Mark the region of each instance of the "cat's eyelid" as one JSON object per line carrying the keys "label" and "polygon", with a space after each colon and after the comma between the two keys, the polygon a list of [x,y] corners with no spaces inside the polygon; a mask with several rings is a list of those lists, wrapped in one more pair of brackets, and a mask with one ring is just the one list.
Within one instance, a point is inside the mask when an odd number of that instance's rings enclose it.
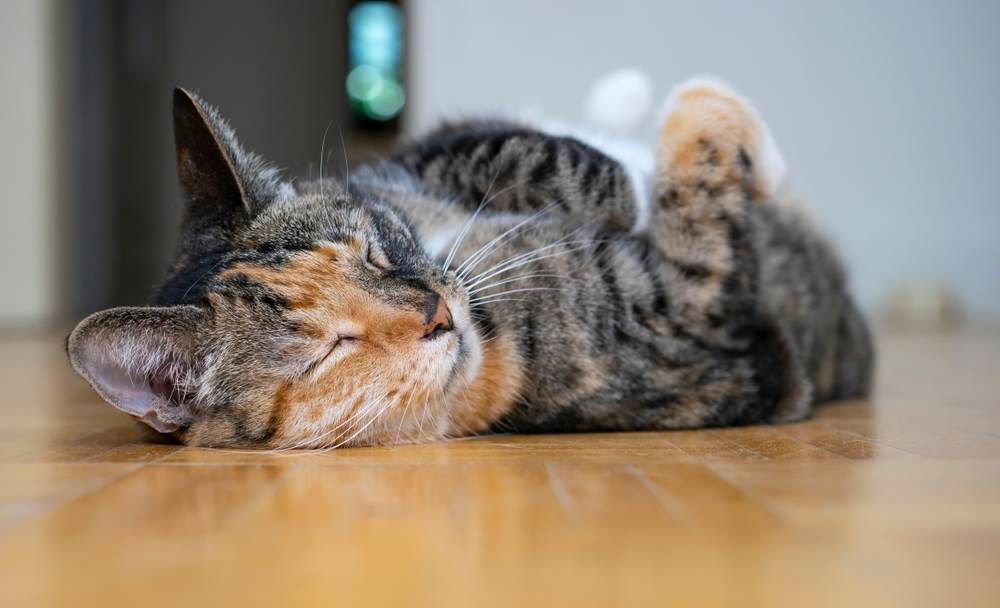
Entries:
{"label": "cat's eyelid", "polygon": [[338,323],[333,327],[329,328],[329,333],[324,341],[331,346],[342,340],[357,340],[361,339],[361,329],[352,323]]}
{"label": "cat's eyelid", "polygon": [[373,242],[369,240],[366,246],[365,259],[366,263],[380,270],[385,271],[391,270],[391,265],[385,255],[377,245],[373,246]]}
{"label": "cat's eyelid", "polygon": [[346,355],[345,348],[359,341],[359,336],[348,333],[341,334],[339,333],[334,335],[332,339],[327,342],[327,348],[321,352],[322,354],[313,360],[306,369],[303,375],[315,377],[316,375],[321,373],[326,364],[332,361],[334,357],[341,358],[337,355]]}

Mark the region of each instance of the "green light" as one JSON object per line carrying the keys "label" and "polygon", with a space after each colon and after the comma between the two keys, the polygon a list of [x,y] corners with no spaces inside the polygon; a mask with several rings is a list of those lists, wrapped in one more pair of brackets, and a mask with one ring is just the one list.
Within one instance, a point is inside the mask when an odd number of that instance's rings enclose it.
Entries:
{"label": "green light", "polygon": [[379,1],[369,1],[356,4],[348,16],[350,69],[345,83],[350,105],[357,112],[372,120],[387,121],[399,114],[405,103],[405,94],[400,77],[403,47],[403,14],[400,8],[389,2]]}
{"label": "green light", "polygon": [[384,121],[390,119],[400,112],[405,103],[405,94],[399,83],[391,79],[382,79],[382,84],[372,98],[367,100],[363,104],[363,109],[368,116],[374,119]]}
{"label": "green light", "polygon": [[351,98],[358,101],[369,101],[377,96],[384,85],[385,78],[380,71],[369,65],[360,65],[351,70],[347,78],[346,83],[347,91]]}

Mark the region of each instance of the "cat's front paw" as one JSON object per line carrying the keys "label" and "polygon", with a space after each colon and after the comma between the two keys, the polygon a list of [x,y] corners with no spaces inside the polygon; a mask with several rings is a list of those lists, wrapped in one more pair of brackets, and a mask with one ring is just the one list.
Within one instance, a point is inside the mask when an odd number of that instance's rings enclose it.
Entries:
{"label": "cat's front paw", "polygon": [[674,89],[663,106],[657,146],[657,178],[676,186],[690,186],[716,193],[734,186],[744,189],[754,201],[770,200],[783,182],[785,171],[785,162],[767,128],[751,104],[718,79],[696,78],[683,83]]}

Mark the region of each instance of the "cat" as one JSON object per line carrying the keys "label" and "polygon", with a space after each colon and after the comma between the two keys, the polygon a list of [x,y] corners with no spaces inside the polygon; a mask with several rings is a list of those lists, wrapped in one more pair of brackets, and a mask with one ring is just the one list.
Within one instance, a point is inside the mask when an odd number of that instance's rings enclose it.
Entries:
{"label": "cat", "polygon": [[244,149],[219,113],[194,94],[177,88],[173,103],[177,161],[184,202],[176,256],[152,307],[118,307],[88,316],[69,335],[66,348],[72,365],[103,399],[165,436],[189,445],[293,449],[407,443],[495,432],[636,431],[787,422],[806,418],[818,402],[865,396],[871,384],[874,353],[866,323],[848,292],[844,271],[827,242],[793,210],[774,203],[784,161],[752,105],[721,83],[693,80],[674,89],[657,134],[651,179],[582,140],[502,120],[449,123],[344,176],[291,186],[262,158]]}

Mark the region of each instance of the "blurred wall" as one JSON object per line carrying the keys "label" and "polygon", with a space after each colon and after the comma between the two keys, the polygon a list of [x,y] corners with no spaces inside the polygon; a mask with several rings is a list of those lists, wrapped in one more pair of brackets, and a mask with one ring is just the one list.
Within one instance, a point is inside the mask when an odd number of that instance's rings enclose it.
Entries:
{"label": "blurred wall", "polygon": [[[180,194],[176,175],[171,111],[172,89],[181,85],[203,96],[229,119],[244,145],[287,169],[287,176],[315,176],[325,125],[347,123],[344,93],[347,0],[215,0],[206,3],[193,0],[81,0],[74,4],[80,34],[72,55],[78,77],[71,99],[78,129],[74,160],[79,186],[66,203],[78,210],[73,254],[64,259],[70,286],[69,319],[75,319],[94,310],[119,305],[149,303],[174,251]],[[340,159],[340,143],[335,129],[326,149]]]}
{"label": "blurred wall", "polygon": [[0,225],[0,278],[4,287],[0,293],[0,326],[38,324],[48,320],[57,308],[54,269],[57,247],[53,222],[53,210],[57,176],[54,143],[53,99],[55,66],[52,60],[52,30],[54,5],[46,1],[30,0],[11,0],[3,4],[0,22],[0,82],[3,86],[0,120],[0,182],[2,195]]}
{"label": "blurred wall", "polygon": [[973,316],[1000,319],[1000,172],[996,153],[1000,146],[1000,35],[1000,3],[994,0],[947,2],[885,0],[824,3],[789,0],[679,2],[664,0],[555,0],[549,1],[423,0],[411,3],[411,84],[410,129],[422,130],[444,115],[535,107],[548,115],[578,119],[587,89],[597,76],[625,65],[637,65],[654,77],[661,97],[676,83],[701,71],[719,74],[753,99],[769,123],[789,162],[791,187],[804,196],[835,239],[852,268],[854,282],[864,304],[873,308],[897,282],[915,280],[945,280],[954,285]]}
{"label": "blurred wall", "polygon": [[[569,1],[418,0],[410,3],[408,128],[417,132],[441,117],[532,107],[559,118],[578,119],[587,89],[597,76],[625,65],[637,65],[655,77],[661,97],[673,83],[705,70],[723,75],[757,102],[790,161],[792,187],[811,203],[848,258],[863,303],[873,308],[897,282],[939,279],[953,284],[974,316],[1000,320],[1000,173],[994,169],[1000,126],[995,107],[1000,95],[1000,3],[991,0],[944,3],[851,0],[833,5],[776,0],[747,3],[708,0],[693,4],[665,0]],[[174,2],[151,0],[11,0],[3,4],[0,22],[0,182],[3,194],[0,228],[0,326],[39,324],[55,317],[76,317],[98,307],[144,301],[160,277],[174,236],[177,200],[169,116],[170,86],[185,83],[223,107],[247,143],[301,176],[314,172],[323,130],[330,120],[344,120],[343,80],[345,0]]]}
{"label": "blurred wall", "polygon": [[103,307],[148,303],[166,269],[176,235],[180,196],[174,164],[171,105],[172,87],[184,86],[198,92],[230,118],[243,143],[283,167],[290,178],[315,178],[325,128],[333,125],[326,147],[328,176],[339,173],[344,165],[340,125],[350,159],[356,162],[385,145],[385,135],[354,130],[344,91],[347,60],[346,19],[351,0],[171,0],[11,0],[0,5],[0,158],[3,215],[0,224],[0,330],[61,325]]}

